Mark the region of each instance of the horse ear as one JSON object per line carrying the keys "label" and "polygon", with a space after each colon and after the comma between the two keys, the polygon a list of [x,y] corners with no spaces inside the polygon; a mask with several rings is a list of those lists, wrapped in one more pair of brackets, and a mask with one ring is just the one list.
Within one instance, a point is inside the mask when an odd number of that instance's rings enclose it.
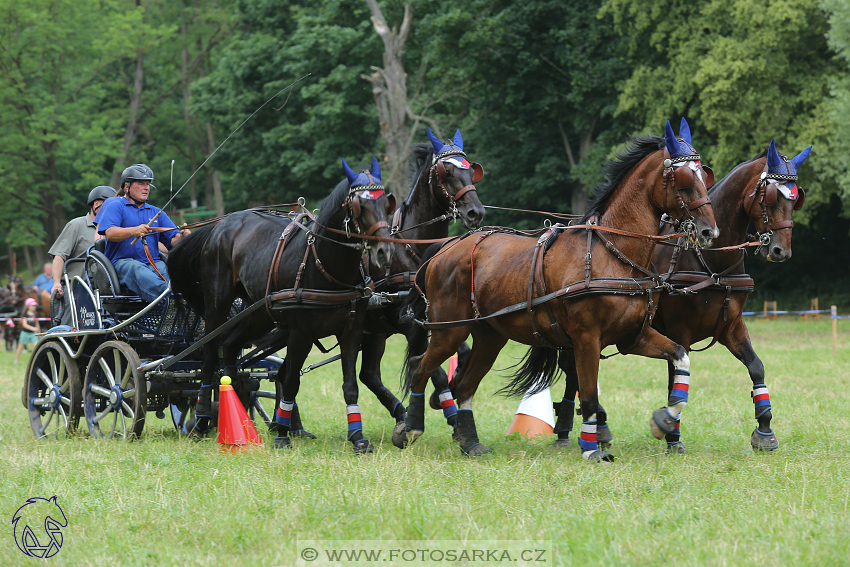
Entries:
{"label": "horse ear", "polygon": [[791,160],[794,164],[797,169],[804,163],[808,156],[813,146],[810,146],[804,150],[796,156]]}
{"label": "horse ear", "polygon": [[427,129],[427,134],[432,144],[433,149],[435,154],[439,154],[441,150],[444,145],[431,131],[430,126]]}
{"label": "horse ear", "polygon": [[343,170],[350,184],[354,182],[358,178],[358,174],[351,169],[346,162],[343,157],[342,162]]}
{"label": "horse ear", "polygon": [[376,157],[373,157],[372,163],[371,167],[370,172],[373,178],[379,183],[381,179],[381,172],[379,163]]}
{"label": "horse ear", "polygon": [[679,142],[674,134],[671,126],[669,120],[668,120],[665,127],[665,141],[667,149],[671,156],[677,156],[679,153]]}
{"label": "horse ear", "polygon": [[682,117],[680,125],[679,136],[681,138],[689,145],[693,147],[689,125],[684,117]]}
{"label": "horse ear", "polygon": [[463,140],[461,134],[459,130],[456,130],[456,132],[453,139],[454,146],[458,149],[462,150],[463,148]]}
{"label": "horse ear", "polygon": [[776,148],[775,143],[775,139],[772,139],[769,146],[767,153],[767,159],[768,169],[772,171],[773,170],[781,165],[782,161],[780,156]]}

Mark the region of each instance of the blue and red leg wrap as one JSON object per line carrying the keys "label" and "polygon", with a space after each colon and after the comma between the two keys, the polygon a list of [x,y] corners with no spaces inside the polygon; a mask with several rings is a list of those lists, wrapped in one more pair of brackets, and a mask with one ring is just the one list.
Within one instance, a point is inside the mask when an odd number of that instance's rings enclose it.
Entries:
{"label": "blue and red leg wrap", "polygon": [[766,412],[771,410],[770,400],[767,386],[764,384],[754,384],[751,395],[754,405],[756,420]]}
{"label": "blue and red leg wrap", "polygon": [[597,420],[584,421],[581,427],[579,442],[579,446],[583,453],[589,451],[598,451],[597,434]]}
{"label": "blue and red leg wrap", "polygon": [[674,376],[673,381],[673,385],[669,397],[668,405],[673,405],[683,401],[687,403],[688,399],[690,372],[680,369],[675,369],[673,372]]}
{"label": "blue and red leg wrap", "polygon": [[348,423],[348,437],[350,441],[353,436],[362,431],[362,419],[359,405],[354,404],[346,406],[347,419]]}
{"label": "blue and red leg wrap", "polygon": [[439,394],[439,400],[444,416],[447,420],[457,414],[457,407],[450,389],[446,389]]}
{"label": "blue and red leg wrap", "polygon": [[296,405],[294,401],[289,401],[281,400],[281,401],[275,415],[275,422],[280,425],[286,428],[287,432],[291,426],[291,419],[293,411]]}

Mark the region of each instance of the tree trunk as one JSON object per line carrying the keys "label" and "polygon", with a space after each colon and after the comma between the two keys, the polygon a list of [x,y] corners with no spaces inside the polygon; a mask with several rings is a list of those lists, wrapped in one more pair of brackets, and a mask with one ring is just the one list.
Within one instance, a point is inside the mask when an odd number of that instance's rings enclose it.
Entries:
{"label": "tree trunk", "polygon": [[372,13],[371,21],[384,44],[383,68],[372,67],[374,72],[370,75],[362,77],[371,83],[377,107],[381,134],[385,144],[386,158],[382,167],[382,180],[385,187],[403,200],[409,192],[405,179],[409,148],[411,141],[409,119],[412,114],[408,103],[406,85],[406,75],[402,62],[402,50],[410,31],[412,12],[410,5],[406,5],[401,30],[394,27],[390,29],[378,5],[376,0],[366,0]]}
{"label": "tree trunk", "polygon": [[[190,161],[190,171],[193,172],[197,169],[197,162],[194,132],[191,115],[189,111],[190,90],[191,78],[189,75],[189,54],[188,47],[184,46],[182,53],[183,89],[184,119],[187,144]],[[190,201],[192,209],[198,206],[196,179],[193,175],[190,181]],[[186,24],[181,25],[181,34],[186,38]]]}

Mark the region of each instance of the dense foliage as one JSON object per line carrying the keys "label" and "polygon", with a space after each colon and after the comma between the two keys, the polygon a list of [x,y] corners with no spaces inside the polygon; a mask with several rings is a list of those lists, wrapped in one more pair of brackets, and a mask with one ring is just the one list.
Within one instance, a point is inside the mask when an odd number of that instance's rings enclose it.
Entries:
{"label": "dense foliage", "polygon": [[[478,189],[486,204],[560,211],[579,210],[601,176],[601,165],[635,132],[660,132],[666,120],[690,119],[697,148],[720,175],[764,149],[774,137],[781,152],[794,155],[812,143],[815,149],[800,174],[808,205],[796,216],[794,259],[781,268],[753,263],[752,271],[778,293],[792,288],[784,275],[806,263],[806,293],[826,293],[850,282],[847,221],[850,211],[850,190],[843,181],[850,172],[850,4],[845,0],[695,0],[540,0],[526,3],[512,0],[410,0],[414,22],[403,52],[410,108],[417,117],[413,139],[424,142],[426,125],[446,139],[460,128],[469,154],[488,172]],[[356,163],[383,153],[383,142],[367,74],[382,64],[383,44],[373,28],[367,3],[338,0],[179,0],[0,0],[0,223],[6,250],[38,264],[66,220],[85,212],[85,195],[93,185],[113,182],[126,164],[143,161],[154,167],[158,188],[151,199],[160,206],[169,200],[169,169],[174,159],[174,191],[258,107],[295,80],[310,75],[273,100],[233,135],[175,199],[171,209],[200,205],[230,211],[261,203],[285,203],[302,196],[316,204],[341,178],[340,158]],[[541,220],[518,213],[490,212],[488,222],[529,228]],[[401,24],[405,1],[378,2],[390,26]],[[835,262],[821,263],[820,237],[829,233]]]}

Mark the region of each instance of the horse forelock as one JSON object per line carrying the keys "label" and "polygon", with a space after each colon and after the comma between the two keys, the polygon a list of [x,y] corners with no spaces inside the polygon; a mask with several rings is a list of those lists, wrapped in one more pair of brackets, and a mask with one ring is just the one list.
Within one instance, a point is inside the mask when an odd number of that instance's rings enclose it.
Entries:
{"label": "horse forelock", "polygon": [[593,215],[602,215],[607,208],[611,197],[623,182],[628,174],[646,157],[664,147],[665,143],[662,137],[650,134],[646,136],[635,136],[631,138],[623,152],[618,154],[614,159],[608,161],[604,167],[606,181],[597,185],[595,192],[595,198],[580,222],[584,223]]}

